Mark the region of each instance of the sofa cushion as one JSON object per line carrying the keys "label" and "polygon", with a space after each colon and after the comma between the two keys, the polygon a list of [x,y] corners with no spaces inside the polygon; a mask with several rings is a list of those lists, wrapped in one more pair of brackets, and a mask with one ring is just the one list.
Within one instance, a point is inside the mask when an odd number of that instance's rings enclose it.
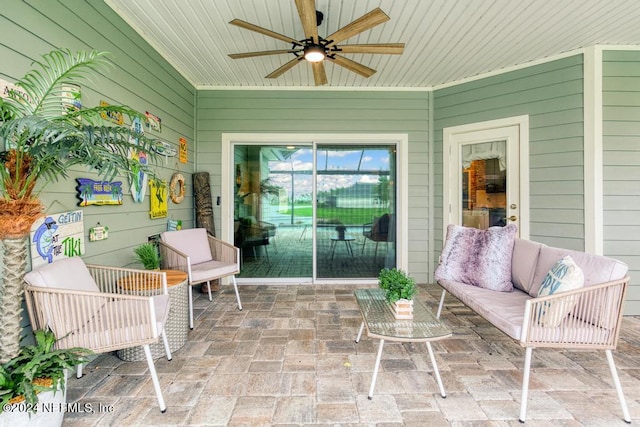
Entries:
{"label": "sofa cushion", "polygon": [[512,290],[511,275],[511,261],[517,230],[516,226],[512,224],[502,227],[494,227],[484,230],[452,224],[448,226],[446,240],[442,252],[441,261],[435,272],[435,279],[459,282],[496,291],[508,292]]}
{"label": "sofa cushion", "polygon": [[193,229],[186,229],[175,231],[169,231],[161,233],[161,240],[179,251],[184,253],[190,257],[191,264],[196,264],[212,260],[211,250],[208,242],[207,231],[203,228],[197,228]]}
{"label": "sofa cushion", "polygon": [[[584,275],[571,256],[567,255],[558,261],[550,270],[545,277],[539,290],[539,297],[547,296],[582,288],[584,284]],[[574,307],[577,301],[577,296],[573,296],[565,300],[561,304],[558,302],[544,302],[538,313],[536,313],[538,324],[545,327],[557,327],[568,315]]]}
{"label": "sofa cushion", "polygon": [[514,289],[510,292],[503,292],[497,295],[495,291],[485,289],[445,280],[440,280],[440,285],[467,306],[491,323],[500,330],[516,340],[520,340],[521,336],[526,301],[532,298],[528,294],[520,290]]}
{"label": "sofa cushion", "polygon": [[516,239],[514,246],[512,260],[512,280],[513,286],[528,293],[532,287],[537,264],[541,248],[544,244],[523,239]]}

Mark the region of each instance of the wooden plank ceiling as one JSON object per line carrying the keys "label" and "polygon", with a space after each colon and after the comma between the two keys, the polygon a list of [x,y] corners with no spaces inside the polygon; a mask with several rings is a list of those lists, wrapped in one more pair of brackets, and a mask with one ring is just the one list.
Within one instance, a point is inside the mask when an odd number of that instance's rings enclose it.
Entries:
{"label": "wooden plank ceiling", "polygon": [[[640,47],[640,0],[316,0],[316,9],[324,13],[324,21],[318,28],[320,36],[327,36],[378,6],[392,19],[345,41],[350,44],[405,43],[403,55],[361,54],[343,54],[348,58],[378,71],[368,79],[334,64],[326,63],[327,87],[354,88],[431,88],[572,51],[597,44]],[[265,79],[267,75],[293,58],[292,53],[231,60],[227,54],[292,48],[289,43],[228,24],[234,17],[299,40],[306,38],[293,0],[106,0],[107,4],[141,35],[188,80],[197,88],[276,87],[314,87],[312,67],[307,63],[299,64],[276,79]]]}

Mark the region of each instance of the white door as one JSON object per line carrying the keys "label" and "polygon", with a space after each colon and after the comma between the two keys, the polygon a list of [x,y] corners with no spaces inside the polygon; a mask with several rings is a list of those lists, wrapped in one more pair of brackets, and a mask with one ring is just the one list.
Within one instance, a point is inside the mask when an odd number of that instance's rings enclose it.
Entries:
{"label": "white door", "polygon": [[443,135],[444,213],[443,231],[449,223],[484,229],[494,226],[504,226],[510,223],[517,224],[520,237],[528,236],[528,184],[526,162],[522,160],[524,139],[528,147],[528,118],[526,116],[444,129]]}

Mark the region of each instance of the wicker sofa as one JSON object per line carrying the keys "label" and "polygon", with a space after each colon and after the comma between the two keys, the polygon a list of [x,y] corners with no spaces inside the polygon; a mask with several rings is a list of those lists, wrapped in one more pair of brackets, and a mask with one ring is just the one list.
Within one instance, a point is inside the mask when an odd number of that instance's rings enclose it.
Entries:
{"label": "wicker sofa", "polygon": [[[510,337],[518,341],[525,350],[520,417],[521,422],[525,422],[529,377],[533,347],[543,347],[574,349],[605,350],[614,384],[622,409],[625,421],[631,420],[617,373],[611,351],[616,348],[621,324],[625,294],[629,280],[627,264],[611,258],[547,246],[543,244],[523,239],[514,239],[511,255],[511,282],[514,288],[510,291],[496,291],[435,276],[443,290],[437,314],[439,318],[447,291]],[[541,284],[555,264],[567,254],[572,258],[584,275],[584,285],[577,289],[545,296],[538,296]],[[543,322],[543,315],[552,308],[563,315],[551,324]]]}

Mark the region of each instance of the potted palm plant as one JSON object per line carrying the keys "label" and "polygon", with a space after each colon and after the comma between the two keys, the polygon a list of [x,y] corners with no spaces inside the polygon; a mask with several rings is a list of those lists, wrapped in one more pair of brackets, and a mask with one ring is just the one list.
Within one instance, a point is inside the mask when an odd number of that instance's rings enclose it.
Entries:
{"label": "potted palm plant", "polygon": [[143,265],[144,269],[149,270],[159,270],[161,265],[161,259],[159,254],[158,249],[154,244],[150,243],[144,243],[134,248],[135,258],[139,263]]}
{"label": "potted palm plant", "polygon": [[385,298],[393,308],[396,319],[413,319],[413,297],[417,290],[414,279],[410,277],[407,273],[397,268],[387,269],[386,268],[380,271],[378,279],[379,287],[385,291]]}
{"label": "potted palm plant", "polygon": [[[63,48],[44,55],[24,77],[15,83],[17,90],[9,91],[8,96],[0,99],[0,235],[4,264],[3,278],[0,282],[0,364],[18,355],[21,329],[20,325],[23,290],[22,281],[26,266],[27,238],[31,225],[44,211],[38,195],[48,183],[66,178],[70,167],[84,165],[97,172],[102,179],[112,179],[123,172],[132,180],[133,171],[143,171],[155,176],[149,165],[142,165],[130,156],[131,152],[145,153],[148,159],[156,159],[153,149],[157,143],[128,126],[114,126],[102,118],[121,114],[133,122],[135,118],[145,119],[143,115],[125,106],[110,105],[85,108],[64,108],[64,101],[69,99],[69,83],[78,85],[110,63],[104,52],[80,52],[74,54]],[[71,98],[80,96],[76,92]]]}
{"label": "potted palm plant", "polygon": [[90,354],[89,350],[81,348],[55,349],[56,336],[49,330],[38,330],[33,332],[35,343],[23,346],[17,356],[0,365],[0,424],[9,426],[44,425],[48,426],[61,425],[64,414],[66,375],[66,371],[86,362],[86,356]]}

